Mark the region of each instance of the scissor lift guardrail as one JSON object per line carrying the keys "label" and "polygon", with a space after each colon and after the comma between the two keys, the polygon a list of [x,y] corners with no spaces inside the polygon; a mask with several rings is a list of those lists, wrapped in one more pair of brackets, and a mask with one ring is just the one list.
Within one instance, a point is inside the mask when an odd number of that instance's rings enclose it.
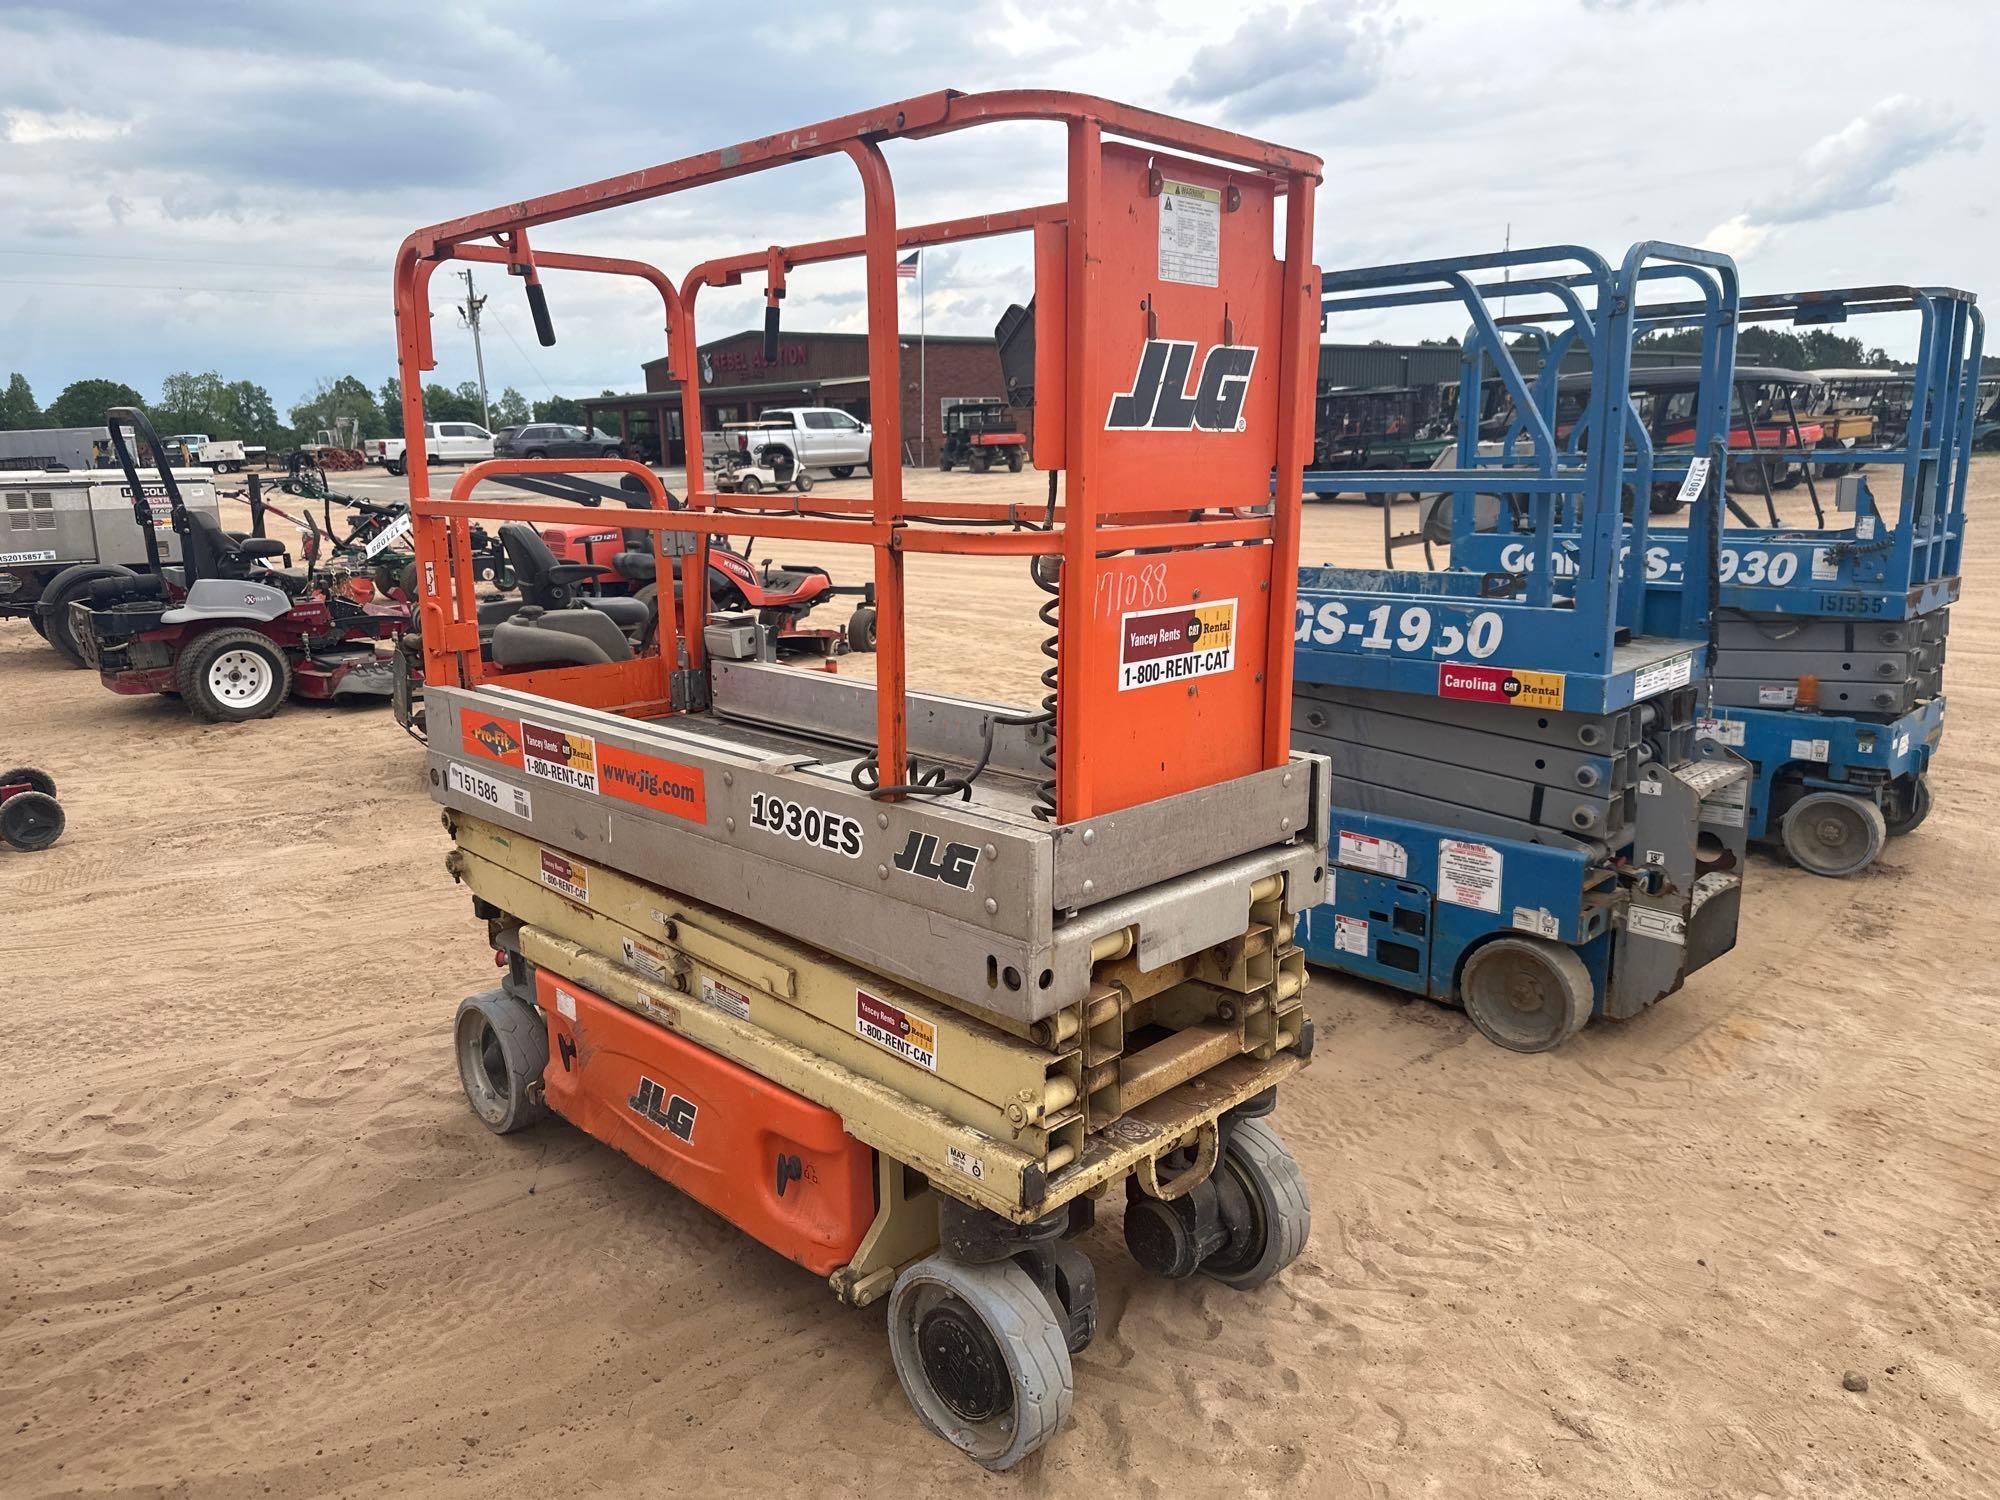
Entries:
{"label": "scissor lift guardrail", "polygon": [[[1294,746],[1325,752],[1333,762],[1334,891],[1300,923],[1309,959],[1441,999],[1458,998],[1486,1034],[1519,1051],[1556,1046],[1595,1013],[1632,1016],[1733,944],[1740,893],[1742,763],[1694,734],[1712,575],[1701,571],[1663,607],[1618,565],[1623,551],[1648,545],[1648,507],[1622,505],[1634,291],[1642,280],[1681,279],[1706,307],[1700,438],[1722,441],[1734,337],[1735,271],[1725,256],[1643,242],[1615,266],[1575,245],[1324,274],[1324,315],[1453,304],[1466,312],[1454,468],[1342,473],[1343,490],[1435,493],[1465,527],[1505,494],[1529,528],[1520,543],[1543,563],[1511,574],[1310,566],[1301,569],[1295,641]],[[1573,348],[1586,355],[1594,379],[1585,418],[1560,432],[1551,417],[1562,358]],[[1525,374],[1502,333],[1496,303],[1544,306],[1540,369]],[[1498,378],[1517,414],[1500,443],[1481,443],[1482,383]],[[1714,535],[1720,484],[1702,484],[1693,510],[1698,534]],[[1558,586],[1549,568],[1567,530],[1579,564]],[[1618,443],[1590,443],[1591,432],[1620,433]]]}
{"label": "scissor lift guardrail", "polygon": [[[1983,317],[1969,292],[1898,284],[1745,298],[1740,320],[1820,327],[1875,315],[1915,315],[1918,323],[1910,419],[1897,442],[1850,448],[1786,447],[1786,460],[1806,471],[1805,489],[1790,502],[1812,512],[1796,524],[1779,524],[1768,488],[1766,525],[1732,502],[1715,566],[1716,664],[1705,701],[1704,734],[1738,750],[1756,766],[1745,816],[1753,840],[1779,840],[1801,866],[1826,876],[1858,873],[1878,857],[1888,836],[1913,830],[1931,806],[1927,772],[1945,726],[1943,675],[1951,604],[1959,597],[1965,504],[1983,340]],[[1685,532],[1660,527],[1625,559],[1625,572],[1644,572],[1649,622],[1665,620],[1689,580],[1689,551],[1703,546],[1698,525]],[[1536,570],[1541,556],[1512,514],[1502,514],[1498,529],[1454,531],[1451,556],[1457,564],[1517,576]],[[1689,454],[1636,454],[1626,481],[1640,487],[1685,470]],[[1683,328],[1698,310],[1682,302],[1642,308],[1643,329]],[[1564,536],[1552,561],[1559,590],[1577,565],[1576,537]],[[1812,478],[1815,469],[1841,471],[1830,483]]]}

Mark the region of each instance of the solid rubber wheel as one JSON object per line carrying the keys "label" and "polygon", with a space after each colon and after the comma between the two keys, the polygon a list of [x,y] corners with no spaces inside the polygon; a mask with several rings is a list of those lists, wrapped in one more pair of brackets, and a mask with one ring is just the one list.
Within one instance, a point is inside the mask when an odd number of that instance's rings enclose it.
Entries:
{"label": "solid rubber wheel", "polygon": [[848,644],[851,651],[871,654],[876,649],[877,627],[876,611],[873,607],[864,605],[856,609],[850,619],[847,629]]}
{"label": "solid rubber wheel", "polygon": [[1909,833],[1926,820],[1932,808],[1932,796],[1927,775],[1919,774],[1914,781],[1907,811],[1896,817],[1885,817],[1886,833],[1891,836],[1899,836]]}
{"label": "solid rubber wheel", "polygon": [[290,690],[291,671],[284,652],[261,633],[245,629],[225,629],[207,633],[183,650],[177,669],[177,687],[197,717],[218,722],[244,722],[274,714]]}
{"label": "solid rubber wheel", "polygon": [[1831,791],[1817,791],[1800,798],[1784,815],[1781,831],[1784,846],[1795,862],[1811,873],[1833,878],[1852,876],[1869,866],[1884,848],[1889,831],[1883,814],[1876,802]]}
{"label": "solid rubber wheel", "polygon": [[52,795],[37,791],[27,791],[15,795],[0,804],[0,840],[15,848],[30,852],[45,849],[58,840],[66,821],[61,806]]}
{"label": "solid rubber wheel", "polygon": [[763,487],[761,479],[757,475],[746,473],[739,482],[738,489],[740,493],[749,494],[760,493]]}
{"label": "solid rubber wheel", "polygon": [[54,798],[59,791],[52,776],[36,768],[23,766],[11,768],[0,774],[0,787],[23,785],[34,791]]}
{"label": "solid rubber wheel", "polygon": [[463,1088],[475,1115],[495,1134],[507,1134],[544,1119],[547,1106],[529,1097],[528,1088],[540,1081],[548,1064],[547,1028],[539,1015],[528,1005],[497,989],[469,996],[460,1002],[454,1024],[454,1049]]}
{"label": "solid rubber wheel", "polygon": [[797,493],[807,493],[812,490],[814,482],[810,475],[801,470],[797,473],[793,482]]}
{"label": "solid rubber wheel", "polygon": [[1307,1190],[1300,1166],[1265,1120],[1253,1118],[1235,1122],[1217,1170],[1230,1173],[1244,1189],[1251,1205],[1253,1221],[1247,1245],[1234,1256],[1215,1255],[1201,1263],[1200,1272],[1233,1289],[1250,1290],[1263,1285],[1300,1255],[1310,1235],[1311,1215]]}
{"label": "solid rubber wheel", "polygon": [[1582,1028],[1593,1011],[1593,990],[1588,968],[1570,947],[1541,939],[1509,936],[1488,941],[1468,958],[1460,979],[1460,999],[1472,1023],[1493,1042],[1509,1050],[1531,1054],[1555,1048]]}
{"label": "solid rubber wheel", "polygon": [[1073,1393],[1073,1371],[1065,1333],[1047,1297],[1023,1268],[1011,1260],[975,1266],[936,1254],[903,1270],[889,1295],[887,1316],[891,1357],[905,1393],[924,1425],[990,1470],[1006,1470],[1052,1438],[1068,1415]]}

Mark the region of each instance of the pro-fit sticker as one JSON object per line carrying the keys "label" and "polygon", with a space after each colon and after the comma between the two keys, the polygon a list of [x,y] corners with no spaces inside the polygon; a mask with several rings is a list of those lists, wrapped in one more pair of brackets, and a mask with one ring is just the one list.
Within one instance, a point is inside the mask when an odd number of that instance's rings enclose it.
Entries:
{"label": "pro-fit sticker", "polygon": [[523,765],[529,774],[573,790],[596,794],[600,788],[596,743],[593,737],[575,732],[561,731],[524,720],[520,726]]}
{"label": "pro-fit sticker", "polygon": [[1119,691],[1185,681],[1230,671],[1234,665],[1237,600],[1233,599],[1125,613],[1120,618]]}
{"label": "pro-fit sticker", "polygon": [[1438,692],[1439,697],[1495,703],[1545,710],[1560,710],[1564,707],[1565,674],[1510,669],[1504,667],[1472,666],[1447,663],[1439,667]]}
{"label": "pro-fit sticker", "polygon": [[540,853],[540,882],[575,902],[588,904],[588,869],[581,863],[544,848]]}
{"label": "pro-fit sticker", "polygon": [[917,1066],[933,1072],[937,1070],[937,1040],[935,1027],[930,1022],[915,1016],[863,990],[856,990],[855,1031],[857,1035]]}
{"label": "pro-fit sticker", "polygon": [[462,746],[467,753],[518,768],[523,766],[520,721],[510,718],[465,712],[460,720]]}

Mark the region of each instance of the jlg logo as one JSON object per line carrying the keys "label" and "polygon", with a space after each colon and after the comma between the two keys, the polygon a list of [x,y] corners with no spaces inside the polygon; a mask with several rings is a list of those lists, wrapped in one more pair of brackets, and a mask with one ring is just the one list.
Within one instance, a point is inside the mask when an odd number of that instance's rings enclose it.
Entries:
{"label": "jlg logo", "polygon": [[677,1094],[669,1094],[658,1082],[642,1076],[636,1092],[628,1101],[628,1108],[649,1122],[664,1129],[684,1142],[691,1143],[698,1111],[697,1106]]}
{"label": "jlg logo", "polygon": [[942,882],[961,890],[969,889],[980,854],[976,846],[955,842],[941,844],[935,835],[913,831],[902,849],[893,856],[893,862],[898,869],[925,879]]}
{"label": "jlg logo", "polygon": [[1113,397],[1106,422],[1106,430],[1129,430],[1234,432],[1242,429],[1242,411],[1258,350],[1254,346],[1218,345],[1208,351],[1192,394],[1187,387],[1197,345],[1191,340],[1147,340],[1130,390]]}

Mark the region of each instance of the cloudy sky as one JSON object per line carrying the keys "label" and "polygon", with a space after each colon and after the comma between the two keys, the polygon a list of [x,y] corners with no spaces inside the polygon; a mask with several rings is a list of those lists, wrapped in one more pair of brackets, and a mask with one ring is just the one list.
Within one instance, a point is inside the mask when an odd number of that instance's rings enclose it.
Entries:
{"label": "cloudy sky", "polygon": [[[989,0],[985,5],[768,0],[749,13],[708,4],[377,3],[0,3],[0,373],[21,369],[44,404],[78,377],[122,378],[150,396],[167,371],[208,369],[265,383],[282,411],[320,377],[352,372],[375,384],[393,370],[388,272],[396,243],[417,225],[940,87],[1075,88],[1233,126],[1325,157],[1316,241],[1322,265],[1358,265],[1537,242],[1578,241],[1614,254],[1639,237],[1687,240],[1732,251],[1751,291],[1896,280],[1959,284],[2000,299],[1992,184],[2000,183],[2000,8],[1985,0],[1508,0],[1332,0],[1259,9],[1177,0]],[[538,246],[643,255],[677,274],[703,256],[858,228],[852,168],[836,160],[543,232]],[[656,301],[551,277],[559,344],[539,348],[516,286],[490,277],[488,380],[537,397],[639,387],[639,362],[659,351]],[[1022,127],[891,148],[906,222],[1040,201],[1059,192],[1060,137]],[[1021,241],[931,255],[926,320],[934,332],[983,332],[1028,289]],[[854,273],[830,267],[793,280],[787,327],[855,329],[863,319]],[[472,376],[471,349],[438,278],[438,376],[453,383]],[[755,322],[759,295],[749,290],[703,297],[703,338]],[[1454,329],[1355,322],[1328,337],[1398,337]],[[915,289],[904,290],[905,328],[917,322]]]}

